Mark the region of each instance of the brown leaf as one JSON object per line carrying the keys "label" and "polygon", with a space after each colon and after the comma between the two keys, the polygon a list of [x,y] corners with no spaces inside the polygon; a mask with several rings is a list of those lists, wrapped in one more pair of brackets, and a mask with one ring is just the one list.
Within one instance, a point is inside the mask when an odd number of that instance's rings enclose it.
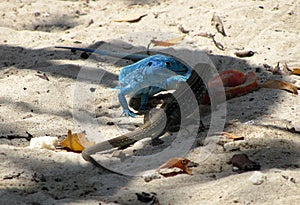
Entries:
{"label": "brown leaf", "polygon": [[260,83],[260,87],[265,88],[277,89],[286,90],[291,92],[296,95],[298,95],[298,87],[287,82],[278,80],[269,80],[265,82],[261,84]]}
{"label": "brown leaf", "polygon": [[252,51],[237,51],[239,52],[235,52],[235,55],[238,57],[250,57],[254,55],[254,52]]}
{"label": "brown leaf", "polygon": [[169,39],[165,41],[153,40],[151,40],[151,43],[155,45],[153,46],[162,46],[167,47],[172,46],[178,43],[184,39],[186,35],[182,35],[182,36],[175,38]]}
{"label": "brown leaf", "polygon": [[180,31],[185,34],[188,34],[190,31],[186,29],[181,25],[178,27],[179,31]]}
{"label": "brown leaf", "polygon": [[259,163],[253,162],[255,161],[250,160],[246,154],[236,154],[234,155],[233,155],[230,161],[230,162],[233,166],[238,168],[241,171],[245,171],[260,170],[260,167]]}
{"label": "brown leaf", "polygon": [[44,73],[43,75],[37,74],[35,74],[36,76],[41,78],[42,79],[49,81],[49,80],[48,76]]}
{"label": "brown leaf", "polygon": [[147,14],[143,14],[141,15],[133,15],[135,16],[131,15],[127,16],[121,19],[112,20],[115,22],[123,22],[134,23],[140,21],[143,17],[147,16]]}
{"label": "brown leaf", "polygon": [[240,136],[233,135],[232,133],[227,132],[223,132],[221,133],[227,137],[227,138],[232,139],[234,140],[232,141],[243,140],[244,140],[244,137]]}
{"label": "brown leaf", "polygon": [[81,151],[85,148],[91,146],[95,144],[94,142],[89,142],[87,138],[85,133],[76,133],[72,134],[71,130],[68,130],[68,133],[65,139],[60,143],[62,147],[64,147],[76,152],[80,152]]}
{"label": "brown leaf", "polygon": [[292,74],[293,70],[288,67],[287,63],[284,63],[283,66],[283,72],[288,75]]}
{"label": "brown leaf", "polygon": [[199,36],[209,38],[211,38],[215,35],[210,33],[205,32],[201,32],[197,34],[194,36]]}
{"label": "brown leaf", "polygon": [[165,163],[159,167],[158,171],[162,171],[160,170],[165,169],[179,168],[181,171],[182,172],[177,172],[172,170],[171,172],[164,173],[160,172],[161,175],[168,177],[168,176],[172,176],[176,175],[180,173],[185,173],[189,175],[192,175],[192,171],[189,167],[191,166],[192,162],[189,160],[185,158],[172,158]]}
{"label": "brown leaf", "polygon": [[223,36],[227,36],[224,29],[223,24],[220,17],[218,16],[214,13],[212,18],[211,20],[211,24],[215,26],[218,32],[222,34]]}

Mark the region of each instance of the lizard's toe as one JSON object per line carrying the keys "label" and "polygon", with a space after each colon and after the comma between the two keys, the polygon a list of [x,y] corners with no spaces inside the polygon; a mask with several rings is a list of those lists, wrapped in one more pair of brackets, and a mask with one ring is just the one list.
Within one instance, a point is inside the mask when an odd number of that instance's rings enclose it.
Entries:
{"label": "lizard's toe", "polygon": [[127,109],[123,111],[122,116],[124,113],[127,118],[129,117],[131,117],[135,118],[136,116],[137,115],[130,110]]}

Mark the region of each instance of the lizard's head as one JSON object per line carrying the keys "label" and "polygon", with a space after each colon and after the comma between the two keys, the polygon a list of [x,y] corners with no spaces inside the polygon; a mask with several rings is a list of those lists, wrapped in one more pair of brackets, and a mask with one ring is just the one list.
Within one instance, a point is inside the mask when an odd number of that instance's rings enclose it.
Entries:
{"label": "lizard's head", "polygon": [[190,72],[192,70],[182,63],[176,60],[172,57],[160,54],[156,54],[146,59],[148,60],[144,62],[147,63],[148,71],[152,72],[154,75],[158,75],[162,77],[168,77],[176,75],[185,75]]}

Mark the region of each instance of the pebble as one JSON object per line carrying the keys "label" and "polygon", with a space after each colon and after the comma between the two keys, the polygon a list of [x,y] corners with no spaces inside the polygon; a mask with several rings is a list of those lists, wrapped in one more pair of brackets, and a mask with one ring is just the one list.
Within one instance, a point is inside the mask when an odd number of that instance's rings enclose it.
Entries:
{"label": "pebble", "polygon": [[41,137],[32,138],[30,141],[29,149],[30,148],[41,149],[43,149],[55,150],[55,148],[58,144],[58,139],[57,137],[45,136],[43,136]]}
{"label": "pebble", "polygon": [[254,185],[259,185],[263,183],[263,182],[267,180],[267,176],[263,173],[258,171],[255,171],[251,177],[249,179],[252,183]]}

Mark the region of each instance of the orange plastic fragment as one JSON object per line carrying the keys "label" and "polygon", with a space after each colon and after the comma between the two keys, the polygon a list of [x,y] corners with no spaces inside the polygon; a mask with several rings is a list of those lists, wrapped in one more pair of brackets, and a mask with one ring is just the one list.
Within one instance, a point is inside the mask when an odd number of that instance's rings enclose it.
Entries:
{"label": "orange plastic fragment", "polygon": [[71,130],[68,130],[68,133],[65,139],[60,143],[62,147],[64,147],[76,152],[80,152],[86,147],[94,145],[96,143],[92,142],[88,141],[88,140],[86,137],[85,133],[76,133],[72,134]]}
{"label": "orange plastic fragment", "polygon": [[[218,76],[214,77],[213,79],[209,81],[208,86],[215,92],[214,95],[218,96],[218,92],[221,94],[222,90],[218,91],[218,89],[220,86],[225,87],[225,92],[227,99],[243,95],[259,88],[258,84],[258,80],[256,75],[254,71],[249,72],[245,75],[243,72],[236,70],[225,70],[220,72]],[[205,104],[209,104],[210,102],[209,95],[206,95],[201,103]],[[220,78],[222,81],[223,85],[220,84]]]}
{"label": "orange plastic fragment", "polygon": [[226,95],[227,98],[231,98],[243,95],[259,88],[258,84],[258,80],[256,75],[255,72],[251,71],[246,74],[246,81],[242,84],[237,86],[231,87],[225,87],[225,91]]}
{"label": "orange plastic fragment", "polygon": [[228,86],[235,86],[243,84],[246,80],[246,77],[244,73],[240,71],[236,70],[225,70],[218,73],[220,74],[216,76],[210,80],[208,84],[209,84],[210,87],[215,87],[220,85],[220,83],[219,79],[221,79],[223,84],[223,86],[227,87]]}

